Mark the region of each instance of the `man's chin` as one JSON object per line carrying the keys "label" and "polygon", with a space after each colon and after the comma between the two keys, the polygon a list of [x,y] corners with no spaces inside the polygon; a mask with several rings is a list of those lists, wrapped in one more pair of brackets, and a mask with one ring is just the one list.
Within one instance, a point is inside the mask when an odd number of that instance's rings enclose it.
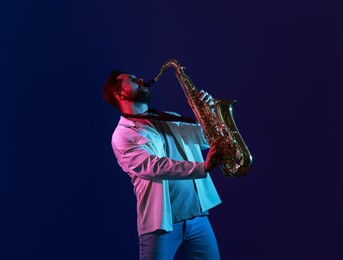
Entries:
{"label": "man's chin", "polygon": [[151,100],[151,96],[150,92],[143,92],[138,96],[137,97],[136,102],[144,103],[149,104]]}
{"label": "man's chin", "polygon": [[142,96],[136,99],[135,101],[141,103],[149,104],[151,99],[151,98],[150,94],[149,96]]}

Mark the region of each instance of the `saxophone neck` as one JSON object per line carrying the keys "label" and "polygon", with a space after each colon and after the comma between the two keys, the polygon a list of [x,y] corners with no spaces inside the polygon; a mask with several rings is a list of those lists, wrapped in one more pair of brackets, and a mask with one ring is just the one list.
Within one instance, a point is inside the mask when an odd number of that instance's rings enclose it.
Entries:
{"label": "saxophone neck", "polygon": [[156,76],[152,79],[148,81],[143,84],[145,87],[149,87],[151,86],[160,79],[160,78],[165,72],[169,67],[173,66],[177,74],[183,73],[183,71],[184,67],[181,66],[179,62],[175,59],[169,59],[166,63],[161,66],[160,71],[157,76]]}

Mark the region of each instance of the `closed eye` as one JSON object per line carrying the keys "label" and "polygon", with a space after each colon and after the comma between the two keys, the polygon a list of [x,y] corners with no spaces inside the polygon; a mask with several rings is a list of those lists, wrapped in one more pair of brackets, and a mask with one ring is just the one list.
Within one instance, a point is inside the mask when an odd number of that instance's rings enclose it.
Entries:
{"label": "closed eye", "polygon": [[135,82],[137,79],[136,77],[132,76],[130,76],[131,81]]}

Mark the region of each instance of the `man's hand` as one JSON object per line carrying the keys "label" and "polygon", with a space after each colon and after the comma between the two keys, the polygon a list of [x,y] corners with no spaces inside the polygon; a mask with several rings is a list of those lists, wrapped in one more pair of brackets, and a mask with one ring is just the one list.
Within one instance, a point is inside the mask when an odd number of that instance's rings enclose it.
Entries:
{"label": "man's hand", "polygon": [[203,90],[200,90],[199,93],[199,97],[198,95],[199,100],[204,102],[208,104],[212,112],[214,112],[214,102],[212,96],[207,92]]}
{"label": "man's hand", "polygon": [[219,165],[225,162],[226,158],[225,152],[227,152],[227,150],[222,143],[217,142],[213,142],[210,146],[210,148],[207,154],[206,159],[204,164],[206,173],[207,172],[209,172]]}

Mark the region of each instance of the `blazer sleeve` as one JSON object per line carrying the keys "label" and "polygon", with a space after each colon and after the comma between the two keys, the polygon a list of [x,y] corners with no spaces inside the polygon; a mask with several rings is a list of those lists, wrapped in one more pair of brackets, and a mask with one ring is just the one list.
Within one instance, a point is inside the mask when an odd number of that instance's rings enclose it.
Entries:
{"label": "blazer sleeve", "polygon": [[144,179],[155,180],[171,180],[194,179],[206,178],[207,174],[204,167],[204,162],[179,161],[163,156],[158,156],[156,149],[152,141],[133,130],[129,129],[125,129],[125,131],[116,131],[112,137],[112,147],[118,162],[122,169],[130,175],[133,175]]}

